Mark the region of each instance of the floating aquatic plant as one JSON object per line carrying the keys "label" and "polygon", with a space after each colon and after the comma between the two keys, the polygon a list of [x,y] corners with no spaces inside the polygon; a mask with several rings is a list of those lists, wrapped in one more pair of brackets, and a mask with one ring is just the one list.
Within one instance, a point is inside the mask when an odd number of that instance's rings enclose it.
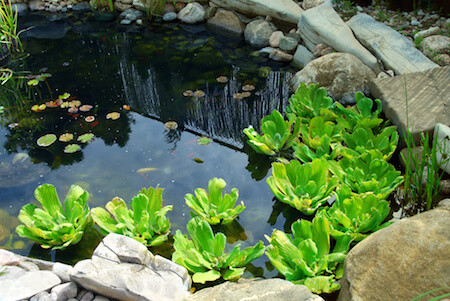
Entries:
{"label": "floating aquatic plant", "polygon": [[196,90],[193,94],[193,96],[200,98],[205,96],[205,92],[201,90]]}
{"label": "floating aquatic plant", "polygon": [[37,145],[42,147],[46,147],[49,146],[55,142],[57,138],[56,135],[52,134],[47,134],[41,137],[37,140]]}
{"label": "floating aquatic plant", "polygon": [[200,145],[206,145],[210,143],[211,141],[211,139],[207,137],[201,137],[197,139],[197,143]]}
{"label": "floating aquatic plant", "polygon": [[69,102],[69,107],[77,107],[77,108],[81,105],[81,101],[77,100],[73,100]]}
{"label": "floating aquatic plant", "polygon": [[183,96],[189,97],[193,95],[193,91],[191,90],[187,90],[183,92]]}
{"label": "floating aquatic plant", "polygon": [[128,110],[130,110],[131,109],[129,105],[124,104],[123,107],[123,109]]}
{"label": "floating aquatic plant", "polygon": [[64,149],[64,152],[67,153],[73,153],[79,151],[81,149],[80,145],[76,144],[71,144],[67,145]]}
{"label": "floating aquatic plant", "polygon": [[228,78],[225,76],[220,76],[216,78],[217,82],[222,83],[226,83],[228,82]]}
{"label": "floating aquatic plant", "polygon": [[251,84],[247,84],[243,86],[242,89],[243,91],[248,92],[253,91],[255,88],[255,86]]}
{"label": "floating aquatic plant", "polygon": [[5,106],[0,106],[0,114],[4,113],[5,108],[3,107]]}
{"label": "floating aquatic plant", "polygon": [[195,157],[194,159],[193,157],[193,161],[199,164],[205,163],[203,162],[205,161],[199,158]]}
{"label": "floating aquatic plant", "polygon": [[36,112],[40,112],[44,110],[45,110],[46,106],[45,104],[40,104],[42,105],[35,104],[37,105],[33,105],[31,108],[32,111]]}
{"label": "floating aquatic plant", "polygon": [[63,94],[58,96],[59,99],[64,100],[68,99],[70,96],[70,94],[66,92]]}
{"label": "floating aquatic plant", "polygon": [[79,110],[83,112],[87,112],[91,110],[93,107],[92,105],[83,105],[79,107]]}
{"label": "floating aquatic plant", "polygon": [[91,123],[89,122],[93,122],[95,119],[95,117],[93,116],[87,116],[86,118],[85,116],[85,121]]}
{"label": "floating aquatic plant", "polygon": [[59,141],[63,142],[67,142],[72,140],[74,136],[72,136],[74,135],[70,133],[66,133],[61,135],[60,134]]}
{"label": "floating aquatic plant", "polygon": [[116,120],[120,117],[120,113],[116,112],[112,112],[110,113],[109,113],[106,115],[106,119]]}
{"label": "floating aquatic plant", "polygon": [[69,102],[65,101],[66,102],[62,102],[60,105],[60,108],[68,108],[69,106]]}
{"label": "floating aquatic plant", "polygon": [[82,143],[87,143],[91,141],[93,139],[94,135],[95,134],[89,133],[85,133],[87,134],[84,134],[78,137],[77,140],[78,141]]}
{"label": "floating aquatic plant", "polygon": [[169,130],[175,130],[179,127],[178,126],[177,122],[173,121],[167,121],[164,125],[165,128]]}
{"label": "floating aquatic plant", "polygon": [[69,107],[68,112],[71,113],[77,113],[78,112],[78,108],[76,107]]}

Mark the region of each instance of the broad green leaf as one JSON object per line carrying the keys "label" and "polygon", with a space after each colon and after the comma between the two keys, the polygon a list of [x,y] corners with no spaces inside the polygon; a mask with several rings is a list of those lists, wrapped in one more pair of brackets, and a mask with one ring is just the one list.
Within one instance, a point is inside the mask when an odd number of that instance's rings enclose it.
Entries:
{"label": "broad green leaf", "polygon": [[192,280],[195,283],[199,283],[203,284],[207,282],[208,281],[214,281],[220,278],[221,276],[220,272],[219,272],[215,270],[210,270],[206,272],[198,272],[194,274],[193,273]]}

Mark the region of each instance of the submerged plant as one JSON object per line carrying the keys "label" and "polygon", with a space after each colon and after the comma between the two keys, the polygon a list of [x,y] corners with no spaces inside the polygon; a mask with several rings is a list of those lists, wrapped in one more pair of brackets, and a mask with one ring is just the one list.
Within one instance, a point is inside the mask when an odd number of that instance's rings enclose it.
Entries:
{"label": "submerged plant", "polygon": [[192,216],[197,215],[206,220],[209,224],[213,225],[222,223],[223,224],[227,224],[231,222],[246,208],[243,202],[234,208],[238,197],[238,189],[234,188],[232,189],[230,194],[223,194],[223,190],[227,183],[222,179],[218,178],[214,178],[209,181],[208,186],[209,193],[205,190],[201,188],[197,188],[195,191],[195,196],[191,194],[186,194],[185,196],[186,204],[196,213],[191,213]]}
{"label": "submerged plant", "polygon": [[271,114],[265,117],[261,121],[261,130],[264,135],[260,135],[251,125],[242,131],[249,137],[248,144],[258,153],[272,156],[283,150],[289,149],[298,136],[300,128],[300,119],[288,121],[284,120],[283,116],[275,109]]}
{"label": "submerged plant", "polygon": [[172,205],[168,206],[162,207],[162,195],[163,189],[158,187],[154,188],[151,187],[140,190],[137,196],[133,197],[130,203],[131,211],[127,206],[123,199],[116,197],[106,204],[106,210],[99,207],[92,209],[92,215],[93,219],[105,233],[115,233],[127,236],[133,238],[147,246],[156,246],[161,244],[168,239],[170,228],[170,222],[166,216],[167,212],[172,210]]}
{"label": "submerged plant", "polygon": [[337,275],[333,274],[339,264],[344,262],[348,249],[335,247],[330,254],[330,228],[329,223],[325,218],[319,217],[315,217],[312,222],[301,220],[294,222],[291,227],[293,238],[289,235],[279,230],[274,230],[271,237],[265,236],[270,244],[266,249],[266,254],[272,264],[287,280],[297,284],[302,284],[308,287],[313,293],[330,293],[340,289],[340,285],[334,280],[341,277],[341,270],[337,271]]}
{"label": "submerged plant", "polygon": [[44,184],[36,188],[34,194],[36,199],[42,207],[42,209],[34,204],[27,204],[20,210],[18,218],[24,225],[20,225],[16,228],[16,232],[22,237],[32,240],[40,244],[44,248],[63,249],[80,241],[84,233],[86,226],[92,221],[87,203],[89,195],[87,191],[76,185],[71,186],[64,201],[64,208],[61,204],[54,186],[50,184]]}
{"label": "submerged plant", "polygon": [[175,251],[172,256],[172,261],[185,267],[189,272],[193,273],[192,280],[196,283],[204,283],[208,281],[214,281],[222,277],[225,280],[237,281],[245,271],[245,265],[262,256],[264,252],[264,245],[260,240],[254,247],[248,247],[241,251],[240,244],[236,245],[230,253],[224,253],[226,242],[226,236],[222,233],[214,234],[209,224],[204,220],[196,216],[187,223],[187,230],[191,239],[184,235],[178,229],[174,237],[174,247]]}
{"label": "submerged plant", "polygon": [[266,180],[275,196],[281,201],[295,208],[305,214],[311,215],[324,203],[332,196],[332,193],[338,182],[338,180],[335,176],[331,176],[328,169],[330,164],[324,159],[315,159],[310,163],[302,164],[298,161],[294,160],[290,161],[290,163],[285,165],[281,163],[272,163],[273,170],[272,175]]}

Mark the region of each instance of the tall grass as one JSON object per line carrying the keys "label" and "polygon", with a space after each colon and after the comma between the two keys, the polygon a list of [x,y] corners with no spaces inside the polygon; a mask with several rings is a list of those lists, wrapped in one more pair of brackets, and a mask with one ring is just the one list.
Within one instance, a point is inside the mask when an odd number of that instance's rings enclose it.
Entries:
{"label": "tall grass", "polygon": [[13,9],[10,1],[6,0],[0,0],[0,43],[6,44],[8,51],[10,54],[16,51],[22,51],[23,47],[19,37],[21,31],[18,32],[18,15],[17,11]]}

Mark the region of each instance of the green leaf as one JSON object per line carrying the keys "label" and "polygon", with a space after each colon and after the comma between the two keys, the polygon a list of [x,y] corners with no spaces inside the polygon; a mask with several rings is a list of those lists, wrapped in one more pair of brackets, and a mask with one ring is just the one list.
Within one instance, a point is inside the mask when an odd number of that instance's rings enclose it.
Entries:
{"label": "green leaf", "polygon": [[47,134],[41,137],[37,140],[37,145],[42,147],[46,147],[49,146],[55,142],[57,138],[56,135],[52,134]]}
{"label": "green leaf", "polygon": [[206,145],[210,143],[211,141],[211,139],[207,137],[202,137],[197,139],[197,143],[200,145]]}
{"label": "green leaf", "polygon": [[80,145],[76,144],[70,144],[68,145],[64,148],[64,152],[67,153],[73,153],[78,151],[82,149],[81,148]]}
{"label": "green leaf", "polygon": [[317,277],[308,278],[305,280],[303,284],[308,287],[309,290],[314,293],[319,294],[326,293],[328,294],[340,289],[340,285],[339,284],[334,282],[334,277],[332,276],[315,276]]}
{"label": "green leaf", "polygon": [[94,135],[95,134],[89,133],[85,133],[87,134],[84,134],[78,137],[77,140],[78,141],[82,143],[87,143],[91,141],[93,139]]}
{"label": "green leaf", "polygon": [[193,274],[192,279],[194,283],[199,283],[203,284],[207,282],[208,281],[214,281],[220,278],[221,276],[220,272],[219,272],[215,270],[210,270],[206,272],[198,272]]}

